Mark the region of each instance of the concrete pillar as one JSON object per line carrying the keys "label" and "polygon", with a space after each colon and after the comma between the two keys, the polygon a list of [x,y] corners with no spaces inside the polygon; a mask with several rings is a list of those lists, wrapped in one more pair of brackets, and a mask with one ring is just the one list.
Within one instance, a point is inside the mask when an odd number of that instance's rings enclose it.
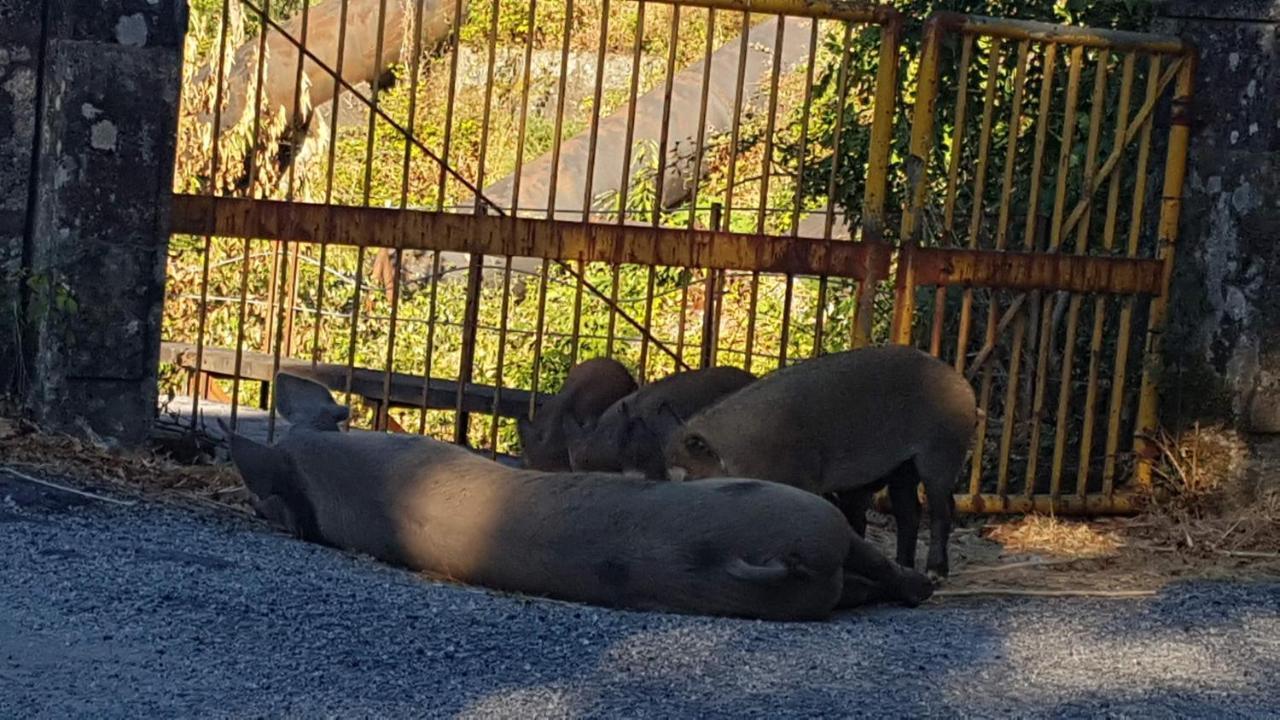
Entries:
{"label": "concrete pillar", "polygon": [[45,15],[34,36],[41,46],[33,146],[35,158],[25,226],[24,262],[32,279],[26,298],[30,342],[24,348],[26,404],[38,420],[56,428],[91,431],[133,445],[146,439],[155,410],[156,374],[169,226],[168,219],[186,8],[184,0],[54,0],[19,2],[18,8],[44,5]]}
{"label": "concrete pillar", "polygon": [[1195,43],[1202,53],[1196,83],[1194,126],[1173,286],[1174,302],[1164,345],[1167,361],[1164,417],[1168,421],[1227,420],[1250,432],[1280,433],[1280,111],[1280,0],[1223,0],[1216,2],[1170,0],[1157,4],[1156,31],[1178,35]]}

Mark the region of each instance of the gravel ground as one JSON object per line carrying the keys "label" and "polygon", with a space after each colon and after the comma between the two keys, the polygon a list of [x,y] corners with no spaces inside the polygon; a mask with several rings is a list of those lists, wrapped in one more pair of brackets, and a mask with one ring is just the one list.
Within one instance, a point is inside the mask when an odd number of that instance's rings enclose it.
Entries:
{"label": "gravel ground", "polygon": [[0,717],[603,717],[1251,717],[1277,717],[1280,668],[1280,584],[1179,584],[1150,600],[941,599],[918,609],[883,608],[851,613],[821,624],[784,624],[615,611],[501,595],[426,581],[412,574],[269,533],[251,522],[190,509],[142,502],[125,507],[51,491],[0,477]]}

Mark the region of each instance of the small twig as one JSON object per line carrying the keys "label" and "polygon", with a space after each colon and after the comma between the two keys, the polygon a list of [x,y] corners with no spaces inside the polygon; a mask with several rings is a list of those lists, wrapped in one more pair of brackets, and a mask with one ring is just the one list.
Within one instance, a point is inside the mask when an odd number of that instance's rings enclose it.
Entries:
{"label": "small twig", "polygon": [[214,490],[213,494],[216,495],[228,494],[240,491],[247,488],[243,485],[238,485],[238,486]]}
{"label": "small twig", "polygon": [[36,478],[8,467],[4,467],[0,469],[16,478],[64,492],[117,505],[128,506],[135,505],[136,501],[127,501],[115,499],[65,486]]}
{"label": "small twig", "polygon": [[952,574],[953,577],[986,573],[1001,572],[1018,569],[1054,566],[1094,560],[1113,559],[1117,555],[1095,555],[1070,558],[1040,559],[1024,561],[992,566],[977,567],[958,571]]}
{"label": "small twig", "polygon": [[973,589],[940,590],[933,593],[933,597],[957,597],[998,595],[1032,597],[1081,597],[1112,598],[1117,599],[1147,597],[1155,596],[1158,592],[1154,590],[1119,590],[1115,591],[1099,590],[1044,590],[997,588],[971,588]]}
{"label": "small twig", "polygon": [[1272,552],[1218,550],[1216,552],[1222,555],[1233,557],[1257,559],[1280,559],[1280,553]]}

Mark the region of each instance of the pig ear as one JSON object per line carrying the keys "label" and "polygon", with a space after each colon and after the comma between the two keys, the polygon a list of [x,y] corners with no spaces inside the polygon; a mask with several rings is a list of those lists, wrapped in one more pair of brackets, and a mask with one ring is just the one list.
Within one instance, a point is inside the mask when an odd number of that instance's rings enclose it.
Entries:
{"label": "pig ear", "polygon": [[350,413],[349,408],[336,403],[327,387],[312,380],[280,371],[276,376],[276,407],[280,414],[293,425],[321,431],[336,431],[340,423],[348,418]]}
{"label": "pig ear", "polygon": [[675,423],[676,428],[677,427],[683,426],[685,423],[684,419],[677,414],[667,401],[663,401],[659,406],[658,411],[659,416],[665,416]]}

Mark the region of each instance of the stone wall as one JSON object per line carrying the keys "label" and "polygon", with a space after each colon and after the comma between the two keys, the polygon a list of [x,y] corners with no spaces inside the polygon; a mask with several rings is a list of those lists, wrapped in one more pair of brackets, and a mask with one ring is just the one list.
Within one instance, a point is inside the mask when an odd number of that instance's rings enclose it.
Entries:
{"label": "stone wall", "polygon": [[[22,187],[23,206],[15,222],[0,205],[0,239],[10,243],[12,228],[21,227],[17,244],[25,269],[26,338],[20,354],[19,390],[36,418],[49,426],[72,430],[84,429],[131,444],[145,440],[154,412],[170,195],[185,13],[183,0],[48,0],[44,3],[0,1],[0,53],[10,42],[35,44],[35,62],[25,65],[38,90],[25,91],[26,105],[0,106],[0,130],[12,122],[28,128],[27,138],[0,145],[0,166],[13,166],[7,159],[25,152],[31,187]],[[6,6],[28,21],[44,5],[45,17],[11,39]],[[15,187],[15,179],[0,173],[3,188]],[[0,62],[0,78],[15,72]]]}
{"label": "stone wall", "polygon": [[1220,2],[1172,1],[1159,3],[1156,31],[1182,36],[1198,46],[1201,56],[1196,81],[1193,134],[1173,284],[1173,304],[1164,344],[1166,363],[1164,418],[1170,421],[1230,420],[1253,432],[1280,432],[1280,256],[1280,47],[1280,0],[1224,0]]}

